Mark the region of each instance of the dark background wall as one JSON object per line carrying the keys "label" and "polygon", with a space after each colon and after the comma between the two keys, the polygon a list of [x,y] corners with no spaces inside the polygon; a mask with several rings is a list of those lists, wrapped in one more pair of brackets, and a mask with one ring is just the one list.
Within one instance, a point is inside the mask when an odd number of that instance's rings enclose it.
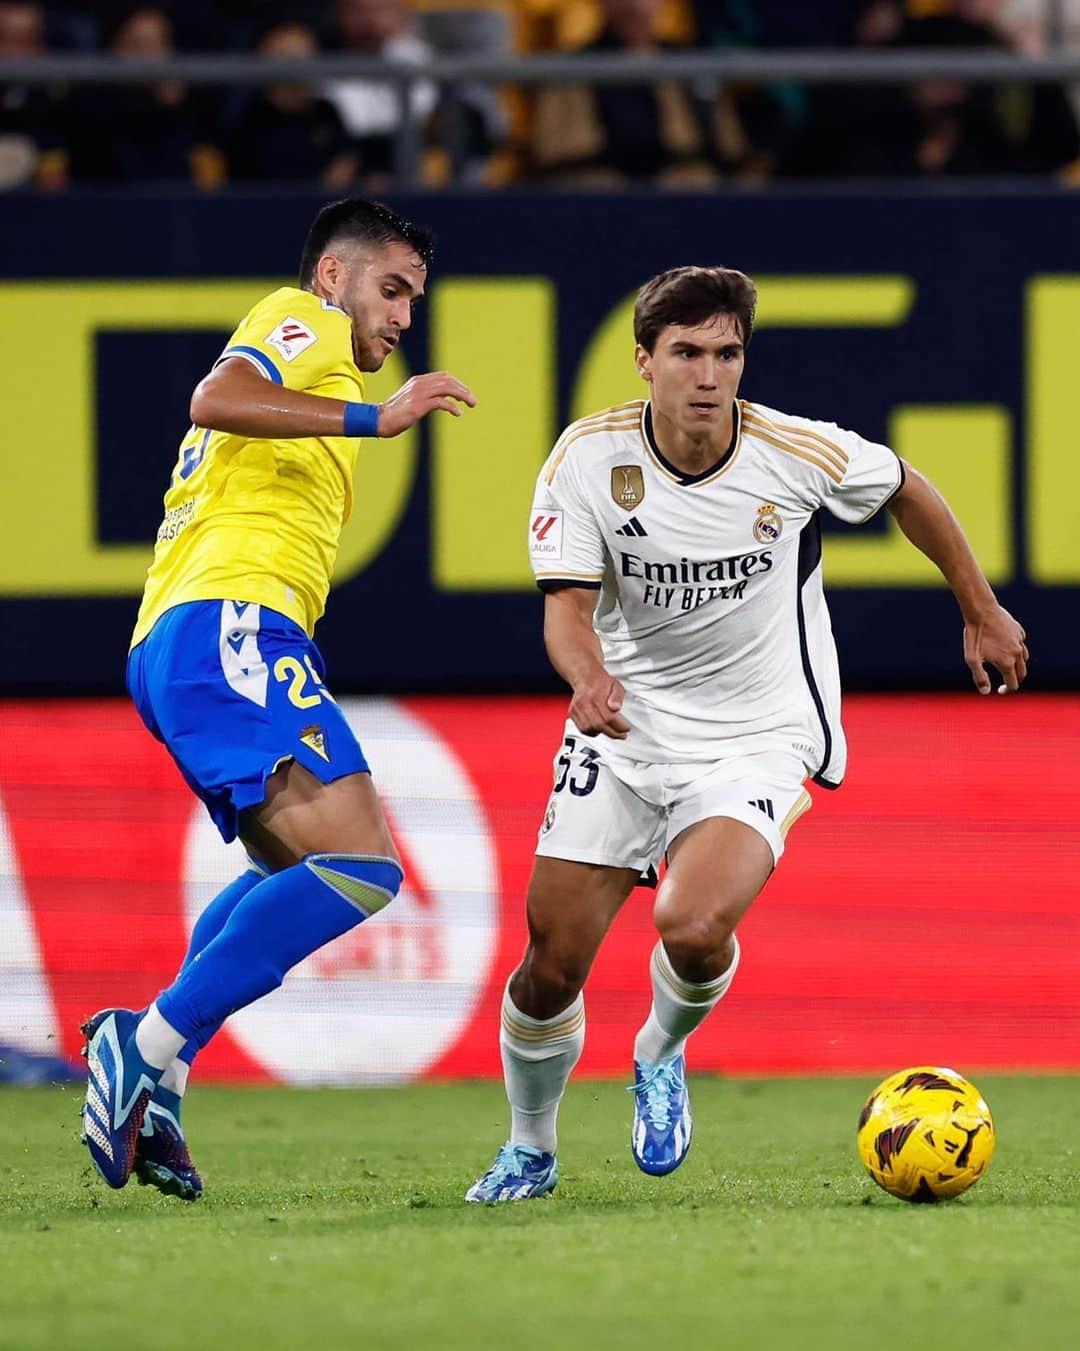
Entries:
{"label": "dark background wall", "polygon": [[[340,579],[318,633],[335,689],[359,692],[558,689],[540,646],[540,603],[530,583],[523,544],[532,482],[550,445],[567,420],[637,394],[627,300],[650,274],[683,261],[727,262],[761,281],[760,329],[750,348],[744,395],[786,411],[834,421],[890,443],[944,486],[1008,606],[1028,628],[1033,688],[1074,688],[1080,668],[1080,481],[1072,410],[1080,318],[1080,200],[1051,190],[991,195],[800,195],[580,198],[519,196],[399,199],[394,204],[437,229],[440,247],[428,297],[404,346],[409,370],[446,366],[473,385],[482,404],[468,419],[434,421],[412,438],[365,445]],[[6,198],[0,222],[0,693],[116,691],[166,481],[187,423],[187,396],[247,307],[270,287],[291,279],[305,230],[321,199],[313,196]],[[955,602],[880,519],[856,535],[827,521],[826,575],[847,684],[870,688],[964,686]],[[408,373],[401,362],[372,387],[374,398]]]}

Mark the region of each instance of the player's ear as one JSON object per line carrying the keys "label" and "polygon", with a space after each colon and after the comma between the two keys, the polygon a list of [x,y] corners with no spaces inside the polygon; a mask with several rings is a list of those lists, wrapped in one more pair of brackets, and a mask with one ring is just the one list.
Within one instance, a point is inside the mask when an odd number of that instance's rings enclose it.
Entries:
{"label": "player's ear", "polygon": [[648,383],[652,383],[651,360],[651,353],[640,344],[637,344],[635,350],[635,360],[639,376]]}
{"label": "player's ear", "polygon": [[319,259],[315,267],[314,278],[316,288],[333,301],[337,293],[337,289],[342,279],[343,266],[341,260],[333,254],[323,254]]}

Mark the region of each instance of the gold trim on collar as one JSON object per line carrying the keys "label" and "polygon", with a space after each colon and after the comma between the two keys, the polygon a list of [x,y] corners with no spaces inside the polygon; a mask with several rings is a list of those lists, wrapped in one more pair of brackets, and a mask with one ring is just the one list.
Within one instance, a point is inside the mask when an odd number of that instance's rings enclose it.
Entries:
{"label": "gold trim on collar", "polygon": [[642,411],[641,435],[646,451],[655,467],[670,481],[678,486],[692,489],[709,484],[729,470],[738,458],[743,438],[744,420],[741,401],[736,400],[733,406],[737,422],[736,438],[734,447],[721,465],[706,477],[690,482],[686,482],[686,476],[673,475],[658,458],[645,431],[645,407]]}

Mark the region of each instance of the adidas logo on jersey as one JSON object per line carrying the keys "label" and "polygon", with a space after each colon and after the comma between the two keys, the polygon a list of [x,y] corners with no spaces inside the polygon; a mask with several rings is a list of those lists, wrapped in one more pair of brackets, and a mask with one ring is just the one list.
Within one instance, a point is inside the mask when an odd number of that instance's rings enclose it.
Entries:
{"label": "adidas logo on jersey", "polygon": [[771,799],[761,799],[757,800],[750,800],[749,804],[764,812],[771,820],[775,820],[773,803]]}
{"label": "adidas logo on jersey", "polygon": [[626,537],[646,537],[648,532],[635,516],[631,516],[628,522],[623,526],[616,529],[615,534]]}

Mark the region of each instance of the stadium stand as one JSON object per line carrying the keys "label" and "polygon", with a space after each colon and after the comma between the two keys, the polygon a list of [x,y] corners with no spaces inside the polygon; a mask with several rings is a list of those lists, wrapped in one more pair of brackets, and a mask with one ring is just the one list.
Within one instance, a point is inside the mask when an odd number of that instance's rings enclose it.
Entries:
{"label": "stadium stand", "polygon": [[0,0],[0,58],[27,65],[48,55],[103,53],[122,60],[204,52],[311,60],[321,53],[389,60],[419,72],[407,91],[388,78],[339,77],[254,88],[162,81],[150,87],[11,80],[0,90],[0,188],[57,191],[70,186],[164,182],[204,189],[261,182],[323,185],[330,190],[387,191],[406,177],[427,186],[523,184],[609,188],[638,184],[685,188],[796,179],[1056,175],[1066,183],[1080,180],[1076,93],[1054,83],[982,83],[940,79],[858,85],[657,78],[652,71],[625,83],[576,81],[566,72],[550,83],[513,85],[466,79],[452,93],[422,75],[439,58],[621,55],[639,65],[669,53],[828,50],[1039,56],[1080,42],[1078,7],[1039,0],[825,0],[813,6],[792,6],[780,0],[435,0],[196,0],[137,5],[118,0],[55,5]]}
{"label": "stadium stand", "polygon": [[[347,132],[338,108],[328,99],[305,84],[271,84],[261,90],[245,91],[231,119],[226,119],[223,144],[229,179],[236,182],[261,181],[317,182],[330,190],[346,190],[358,175],[360,157]],[[286,20],[265,30],[255,50],[269,57],[304,59],[316,56],[320,49],[317,33],[305,23]]]}

